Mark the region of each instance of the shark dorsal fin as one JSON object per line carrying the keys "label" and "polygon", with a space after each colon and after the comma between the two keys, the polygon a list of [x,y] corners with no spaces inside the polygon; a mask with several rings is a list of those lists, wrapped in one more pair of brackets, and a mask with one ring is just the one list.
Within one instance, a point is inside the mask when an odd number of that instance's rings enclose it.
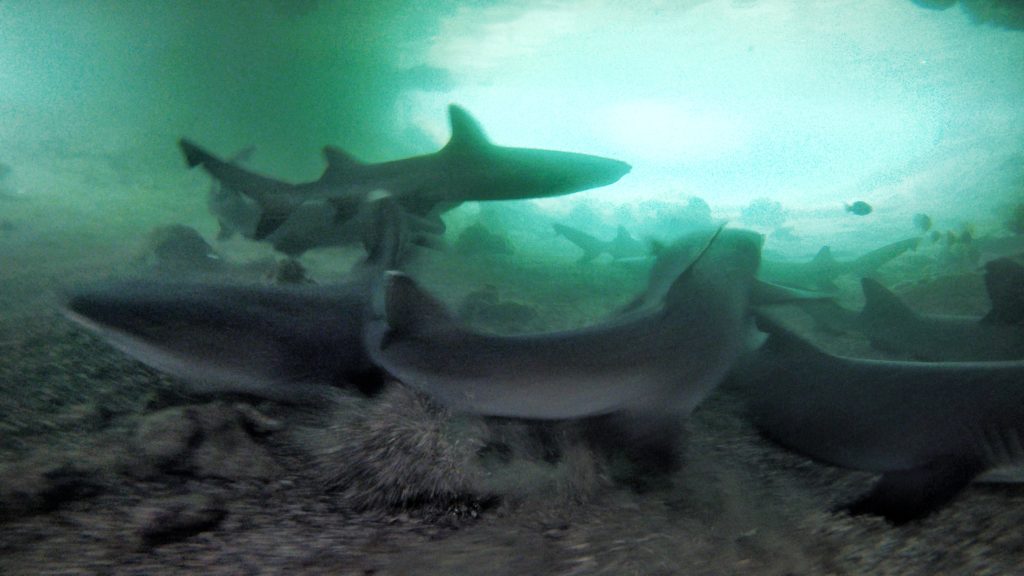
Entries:
{"label": "shark dorsal fin", "polygon": [[836,262],[833,256],[832,257],[830,246],[825,245],[821,248],[810,263],[818,265],[832,265]]}
{"label": "shark dorsal fin", "polygon": [[774,318],[763,312],[755,312],[755,321],[758,329],[768,334],[768,338],[764,346],[769,351],[773,353],[788,356],[797,356],[805,358],[816,356],[830,356],[829,354],[799,336]]}
{"label": "shark dorsal fin", "polygon": [[351,154],[339,148],[331,146],[324,146],[323,152],[327,165],[321,179],[327,181],[336,181],[346,177],[356,168],[363,165],[360,161]]}
{"label": "shark dorsal fin", "polygon": [[466,151],[479,150],[492,145],[478,122],[464,109],[452,103],[449,107],[449,114],[451,129],[451,137],[444,149],[449,150]]}
{"label": "shark dorsal fin", "polygon": [[434,334],[456,325],[454,318],[442,303],[424,290],[409,276],[397,271],[386,272],[385,285],[386,296],[385,309],[386,319],[391,332],[397,336],[412,337]]}
{"label": "shark dorsal fin", "polygon": [[624,226],[620,225],[617,229],[616,241],[634,241],[634,238],[632,236]]}
{"label": "shark dorsal fin", "polygon": [[705,255],[725,228],[725,224],[721,224],[701,248],[694,258],[689,262],[684,270],[678,275],[664,295],[664,302],[667,303],[676,300],[676,296],[682,291],[686,291],[686,285],[693,274],[694,267]]}
{"label": "shark dorsal fin", "polygon": [[862,317],[871,320],[876,320],[888,323],[895,320],[916,317],[915,313],[893,293],[876,280],[869,278],[862,278],[862,287],[865,298],[865,305],[862,312]]}
{"label": "shark dorsal fin", "polygon": [[999,323],[1014,325],[1024,324],[1024,267],[1014,261],[1007,258],[1000,258],[986,263],[985,283],[992,306],[991,311],[984,317],[983,322]]}

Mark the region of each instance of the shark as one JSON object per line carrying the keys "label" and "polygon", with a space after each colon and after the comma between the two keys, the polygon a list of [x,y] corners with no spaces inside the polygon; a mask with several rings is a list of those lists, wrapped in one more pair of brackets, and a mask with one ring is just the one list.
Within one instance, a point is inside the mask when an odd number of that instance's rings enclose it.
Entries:
{"label": "shark", "polygon": [[[619,309],[619,313],[629,313],[637,310],[657,308],[663,301],[665,296],[677,278],[679,268],[694,258],[701,248],[701,244],[695,241],[700,234],[694,234],[682,238],[669,245],[653,244],[653,252],[657,255],[649,271],[646,289],[625,305]],[[767,306],[792,303],[803,304],[818,302],[832,301],[832,295],[827,293],[805,290],[778,285],[755,278],[750,292],[750,305],[755,306]]]}
{"label": "shark", "polygon": [[[272,232],[259,240],[270,244],[275,250],[296,259],[310,249],[352,245],[360,242],[365,234],[365,222],[361,221],[364,215],[358,209],[346,220],[339,222],[337,209],[329,202],[322,200],[313,200],[301,204],[294,209],[288,219]],[[226,240],[237,234],[249,239],[256,239],[256,230],[263,212],[259,204],[252,198],[215,180],[209,191],[208,205],[211,213],[217,218],[219,225],[218,240]],[[408,214],[408,225],[418,228],[417,242],[432,246],[437,244],[444,231],[443,221],[414,217]],[[247,149],[228,162],[234,165],[239,165],[238,157],[247,158],[251,149]],[[367,200],[376,193],[387,193],[383,191],[372,191],[367,194]]]}
{"label": "shark", "polygon": [[253,239],[260,240],[268,237],[288,221],[299,207],[310,202],[325,202],[333,207],[334,223],[344,222],[353,216],[369,192],[382,189],[392,194],[403,208],[419,215],[445,210],[467,201],[510,200],[557,196],[612,184],[631,171],[630,165],[618,160],[571,152],[499,146],[489,140],[477,121],[464,109],[454,104],[448,107],[452,135],[446,145],[434,153],[381,163],[364,163],[343,150],[329,146],[323,149],[327,165],[319,179],[310,182],[289,183],[248,170],[235,163],[224,161],[188,139],[178,142],[190,167],[200,166],[223,186],[247,195],[261,207],[260,217],[253,231]]}
{"label": "shark", "polygon": [[615,237],[611,240],[605,241],[577,229],[554,222],[553,227],[556,233],[584,251],[580,258],[581,263],[589,262],[606,253],[610,255],[613,260],[642,258],[651,256],[651,251],[629,233],[623,226],[619,226]]}
{"label": "shark", "polygon": [[848,261],[838,261],[833,257],[829,246],[823,246],[811,261],[805,262],[764,261],[758,276],[769,282],[798,288],[833,291],[837,289],[834,280],[843,275],[848,275],[864,277],[873,274],[876,269],[909,250],[915,250],[920,241],[919,237],[905,239],[889,244],[869,252],[858,258]]}
{"label": "shark", "polygon": [[310,284],[279,286],[199,282],[136,280],[111,282],[79,290],[68,297],[63,310],[69,319],[97,335],[122,352],[159,371],[175,376],[191,391],[204,394],[239,393],[290,403],[323,403],[350,389],[373,395],[384,386],[383,375],[363,349],[363,330],[379,301],[382,272],[397,265],[410,245],[402,212],[387,193],[372,194],[363,210],[369,223],[362,238],[368,254],[344,282],[322,286]]}
{"label": "shark", "polygon": [[859,318],[859,325],[874,347],[881,350],[906,355],[923,361],[943,361],[1024,360],[1024,267],[1010,259],[991,260],[986,266],[986,284],[992,305],[991,311],[982,318],[918,314],[877,281],[867,278],[861,280],[866,302]]}
{"label": "shark", "polygon": [[921,518],[954,499],[969,483],[988,470],[1024,465],[1024,362],[964,362],[934,363],[865,360],[832,355],[810,344],[766,315],[758,314],[757,325],[768,333],[765,344],[739,361],[729,380],[746,398],[750,417],[765,436],[790,450],[833,465],[882,474],[870,492],[841,507],[852,514],[880,515],[897,525]]}
{"label": "shark", "polygon": [[628,424],[629,432],[619,440],[629,443],[636,440],[643,451],[653,444],[669,448],[684,416],[714,389],[746,346],[750,327],[748,308],[751,288],[760,257],[761,237],[750,231],[719,229],[690,262],[676,269],[675,280],[663,293],[660,305],[636,310],[577,329],[530,334],[500,335],[479,332],[459,322],[442,303],[406,275],[396,271],[388,272],[384,283],[383,314],[367,325],[366,346],[375,363],[398,381],[422,392],[455,411],[488,416],[535,420],[559,420],[614,416]]}

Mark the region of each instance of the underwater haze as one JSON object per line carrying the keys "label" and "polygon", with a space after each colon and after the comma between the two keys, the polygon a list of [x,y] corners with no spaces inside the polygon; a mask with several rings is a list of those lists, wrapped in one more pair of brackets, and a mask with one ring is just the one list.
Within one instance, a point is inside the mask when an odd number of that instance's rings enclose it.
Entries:
{"label": "underwater haze", "polygon": [[[185,135],[226,156],[255,145],[252,167],[288,180],[313,180],[324,166],[319,150],[329,143],[372,162],[434,151],[449,137],[444,106],[454,101],[472,112],[497,144],[587,152],[632,163],[634,171],[619,184],[589,194],[541,202],[560,214],[587,203],[615,228],[615,209],[652,200],[683,203],[692,196],[703,198],[719,216],[734,220],[751,200],[768,197],[796,215],[812,209],[846,240],[913,231],[912,214],[924,211],[941,228],[998,226],[999,210],[1020,197],[1024,42],[1019,19],[978,23],[978,1],[935,11],[909,1],[701,1],[622,4],[618,2],[403,2],[255,1],[61,2],[8,0],[0,4],[3,34],[0,38],[0,136],[8,165],[19,164],[20,191],[29,197],[51,186],[39,163],[42,149],[145,161],[156,188],[154,202],[112,197],[113,189],[69,192],[58,200],[69,206],[128,203],[146,219],[186,213],[201,221],[203,197],[187,190],[175,141]],[[842,206],[859,199],[876,208],[869,218],[847,218]],[[801,250],[813,253],[819,236]]]}
{"label": "underwater haze", "polygon": [[[842,511],[840,505],[869,490],[879,469],[847,470],[778,446],[746,414],[744,392],[725,377],[747,343],[750,307],[771,304],[789,327],[831,354],[892,362],[966,360],[971,353],[1021,369],[1024,241],[1024,2],[1004,0],[0,0],[0,573],[725,574],[1019,573],[1024,570],[1024,491],[1017,485],[959,485],[948,506],[904,527]],[[544,378],[560,370],[569,384],[622,375],[649,358],[643,325],[604,336],[581,377],[569,361],[574,346],[542,339],[602,325],[655,315],[670,293],[700,324],[689,333],[699,345],[672,359],[707,367],[703,388],[669,429],[685,446],[682,466],[652,480],[630,454],[602,453],[582,404],[597,386],[567,400]],[[460,413],[422,390],[396,383],[363,350],[380,295],[380,269],[400,268],[437,299],[426,320],[448,326],[439,308],[481,333],[476,354],[445,361],[471,385],[505,380],[535,386],[544,418],[586,415],[588,420],[535,422],[513,392],[505,412]],[[156,293],[168,308],[119,332],[71,304],[111,290],[110,317]],[[224,391],[187,382],[212,366],[237,379]],[[948,313],[975,335],[968,346],[943,338]],[[540,339],[506,364],[499,342],[520,337]],[[1024,461],[1018,427],[1004,439],[1008,460]],[[334,397],[338,364],[346,376],[368,378]],[[300,388],[330,408],[288,405]],[[276,368],[297,382],[271,398]],[[701,338],[731,318],[718,349]],[[672,283],[699,274],[697,298]],[[415,377],[444,389],[431,364]],[[342,353],[316,339],[351,337]],[[1019,315],[993,332],[992,319],[1009,310]],[[867,318],[872,294],[882,318]]]}

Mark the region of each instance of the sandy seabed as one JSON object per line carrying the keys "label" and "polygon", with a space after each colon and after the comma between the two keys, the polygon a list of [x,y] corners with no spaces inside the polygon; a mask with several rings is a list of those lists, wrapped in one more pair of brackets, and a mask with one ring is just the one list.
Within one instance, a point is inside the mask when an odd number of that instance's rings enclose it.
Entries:
{"label": "sandy seabed", "polygon": [[[741,404],[729,390],[719,390],[689,421],[685,464],[668,486],[642,493],[611,483],[592,454],[576,454],[573,465],[529,466],[506,470],[506,476],[545,476],[533,483],[520,478],[515,489],[498,488],[482,494],[454,460],[441,462],[450,445],[413,446],[401,454],[417,471],[407,482],[433,482],[425,494],[371,497],[359,491],[401,489],[400,482],[381,480],[380,462],[325,460],[331,455],[356,454],[374,444],[366,438],[325,431],[341,421],[364,432],[400,413],[406,433],[452,427],[458,419],[431,408],[401,389],[389,398],[398,408],[359,398],[323,414],[240,398],[182,397],[176,383],[125,357],[61,318],[51,280],[85,278],[80,261],[49,258],[37,269],[8,277],[0,303],[0,571],[4,574],[770,574],[1024,574],[1024,491],[1013,485],[973,485],[946,508],[918,522],[897,529],[878,519],[829,512],[869,488],[874,476],[817,464],[764,441],[743,418]],[[861,354],[870,351],[857,337],[814,335],[833,351]],[[479,438],[481,422],[472,422],[461,432],[470,449]],[[976,309],[985,307],[981,279],[970,278]],[[918,292],[931,290],[939,303],[946,282],[912,285]],[[557,306],[553,315],[585,314]],[[330,446],[359,441],[346,452]],[[525,300],[546,301],[535,293]]]}

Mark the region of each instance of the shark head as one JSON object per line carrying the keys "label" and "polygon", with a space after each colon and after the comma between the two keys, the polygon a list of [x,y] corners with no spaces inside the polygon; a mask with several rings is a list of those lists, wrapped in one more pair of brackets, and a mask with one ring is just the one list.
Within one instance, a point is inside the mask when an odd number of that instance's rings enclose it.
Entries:
{"label": "shark head", "polygon": [[501,200],[557,196],[612,184],[616,182],[631,170],[631,166],[625,162],[602,157],[570,152],[498,146],[490,142],[477,122],[462,108],[452,105],[449,110],[452,133],[450,140],[440,153],[445,158],[452,173],[457,173],[461,184],[452,194],[465,194],[466,198],[448,198],[449,202],[471,199]]}
{"label": "shark head", "polygon": [[178,284],[132,281],[109,284],[78,292],[69,298],[64,309],[68,318],[96,334],[121,351],[151,367],[182,379],[195,392],[237,392],[285,401],[301,402],[329,397],[335,392],[330,385],[363,384],[359,377],[373,372],[359,347],[362,314],[369,297],[367,292],[344,286],[327,289],[312,287],[281,288],[203,284]]}

